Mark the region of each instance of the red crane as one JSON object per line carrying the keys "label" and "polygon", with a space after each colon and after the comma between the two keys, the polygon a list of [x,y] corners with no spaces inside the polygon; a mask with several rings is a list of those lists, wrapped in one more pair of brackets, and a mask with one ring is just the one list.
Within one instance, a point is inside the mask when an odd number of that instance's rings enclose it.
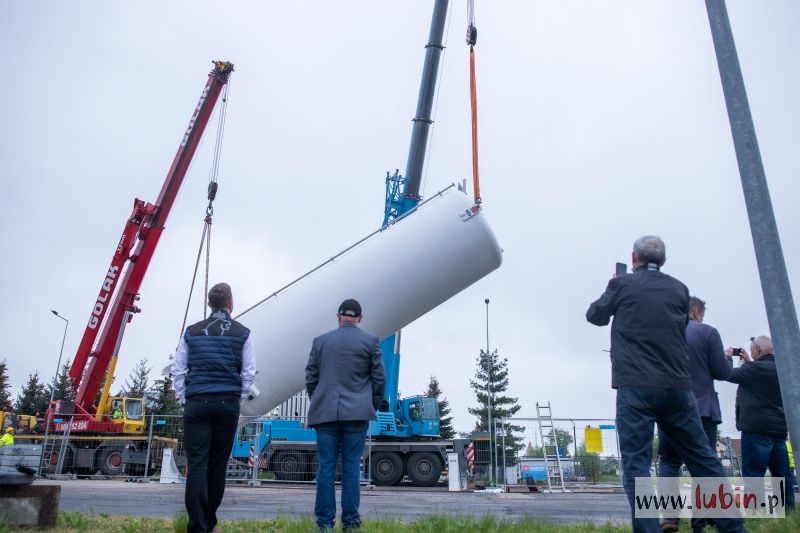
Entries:
{"label": "red crane", "polygon": [[[106,273],[83,336],[69,372],[75,397],[75,406],[72,430],[95,432],[120,432],[120,424],[101,416],[105,406],[94,405],[95,399],[105,376],[113,373],[113,368],[126,325],[140,309],[136,306],[140,287],[172,207],[217,101],[233,70],[233,65],[228,62],[216,61],[176,153],[157,200],[152,204],[135,198],[132,212],[125,225],[120,239]],[[128,428],[126,423],[125,432],[142,432],[134,427]],[[47,415],[48,424],[52,421],[53,405]],[[62,412],[60,402],[55,412]]]}

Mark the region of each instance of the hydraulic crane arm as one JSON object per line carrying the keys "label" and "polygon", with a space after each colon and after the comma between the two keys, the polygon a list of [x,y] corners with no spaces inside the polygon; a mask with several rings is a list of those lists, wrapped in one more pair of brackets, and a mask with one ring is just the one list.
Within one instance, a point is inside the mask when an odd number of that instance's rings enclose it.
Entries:
{"label": "hydraulic crane arm", "polygon": [[169,214],[223,87],[228,81],[234,66],[228,62],[216,61],[183,137],[155,205],[137,199],[114,254],[70,370],[76,407],[88,413],[95,412],[94,400],[109,366],[112,356],[118,351],[125,325],[139,309],[135,305],[142,282]]}

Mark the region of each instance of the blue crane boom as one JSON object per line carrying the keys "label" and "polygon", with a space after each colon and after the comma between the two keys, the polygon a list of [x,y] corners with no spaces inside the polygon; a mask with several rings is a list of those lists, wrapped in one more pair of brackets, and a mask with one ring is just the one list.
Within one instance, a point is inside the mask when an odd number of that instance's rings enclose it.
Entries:
{"label": "blue crane boom", "polygon": [[426,47],[426,52],[415,117],[412,121],[412,134],[410,143],[405,176],[400,175],[398,170],[392,175],[387,171],[386,182],[386,195],[384,225],[415,207],[421,199],[420,190],[422,171],[425,159],[428,137],[432,120],[431,116],[435,94],[436,83],[441,55],[444,47],[442,42],[449,0],[436,0],[433,13],[429,38]]}
{"label": "blue crane boom", "polygon": [[[421,199],[420,188],[432,118],[432,113],[441,54],[444,48],[443,37],[449,0],[436,0],[434,7],[421,80],[415,116],[412,121],[412,131],[405,176],[396,171],[393,176],[387,171],[385,207],[383,225],[387,224],[417,206]],[[374,436],[386,436],[403,437],[422,436],[435,437],[439,435],[439,421],[438,408],[434,414],[430,408],[424,410],[427,423],[413,424],[406,420],[408,412],[407,403],[415,400],[399,401],[400,336],[398,332],[380,342],[387,376],[385,398],[389,406],[389,412],[378,412],[378,421],[371,424],[370,433]]]}

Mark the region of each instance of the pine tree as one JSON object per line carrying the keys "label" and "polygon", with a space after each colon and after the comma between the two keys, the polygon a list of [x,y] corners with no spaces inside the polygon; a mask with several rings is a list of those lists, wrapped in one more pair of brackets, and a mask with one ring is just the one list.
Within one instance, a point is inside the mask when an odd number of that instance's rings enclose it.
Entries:
{"label": "pine tree", "polygon": [[126,379],[124,384],[117,396],[124,396],[136,398],[142,398],[148,389],[149,379],[149,374],[153,367],[147,367],[147,358],[145,357],[139,361]]}
{"label": "pine tree", "polygon": [[449,415],[451,411],[447,398],[439,398],[442,394],[437,378],[431,374],[427,391],[424,395],[429,397],[436,398],[438,404],[440,420],[440,437],[445,440],[450,440],[454,438],[455,434],[452,424],[453,417]]}
{"label": "pine tree", "polygon": [[149,412],[158,415],[166,416],[167,415],[176,415],[182,413],[182,407],[173,389],[173,384],[171,376],[163,376],[156,380],[149,391],[153,398],[151,402],[147,407]]}
{"label": "pine tree", "polygon": [[17,414],[34,414],[37,412],[44,413],[49,399],[49,395],[44,384],[40,382],[39,373],[29,374],[29,380],[18,396],[14,404],[14,409]]}
{"label": "pine tree", "polygon": [[6,358],[0,362],[0,410],[11,406],[11,387],[8,375],[7,364]]}
{"label": "pine tree", "polygon": [[[478,407],[474,408],[468,408],[469,413],[477,418],[474,431],[489,432],[488,419],[489,384],[491,383],[491,405],[492,423],[499,431],[501,427],[498,421],[511,417],[522,408],[517,404],[518,399],[503,395],[508,387],[508,362],[506,358],[500,360],[497,350],[489,354],[482,350],[476,362],[477,367],[475,378],[469,382],[476,395]],[[495,450],[499,459],[495,465],[502,465],[502,458],[505,457],[506,465],[510,466],[516,464],[517,453],[525,447],[522,437],[518,435],[524,431],[523,427],[511,424],[505,422],[505,450],[502,449],[503,439],[495,436]]]}
{"label": "pine tree", "polygon": [[[75,397],[72,391],[71,380],[69,373],[70,365],[70,360],[67,360],[62,366],[59,374],[56,380],[55,389],[53,396],[53,400],[61,400],[74,401]],[[53,388],[49,383],[46,387],[46,392],[49,398],[50,393]]]}

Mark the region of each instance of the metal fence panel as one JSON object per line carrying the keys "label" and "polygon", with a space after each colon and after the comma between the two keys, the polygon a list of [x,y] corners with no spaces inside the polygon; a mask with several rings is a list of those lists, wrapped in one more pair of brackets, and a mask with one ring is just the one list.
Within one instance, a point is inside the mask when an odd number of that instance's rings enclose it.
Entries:
{"label": "metal fence panel", "polygon": [[[605,484],[615,486],[621,485],[621,466],[619,446],[614,419],[571,419],[553,418],[552,423],[556,436],[559,457],[565,482],[578,483]],[[515,458],[503,457],[503,447],[500,448],[501,456],[497,458],[500,480],[508,484],[525,483],[529,484],[546,482],[547,471],[543,453],[545,441],[537,418],[507,418],[505,423],[522,427],[523,448]],[[505,473],[502,469],[503,464],[517,466],[516,471],[506,467]]]}

